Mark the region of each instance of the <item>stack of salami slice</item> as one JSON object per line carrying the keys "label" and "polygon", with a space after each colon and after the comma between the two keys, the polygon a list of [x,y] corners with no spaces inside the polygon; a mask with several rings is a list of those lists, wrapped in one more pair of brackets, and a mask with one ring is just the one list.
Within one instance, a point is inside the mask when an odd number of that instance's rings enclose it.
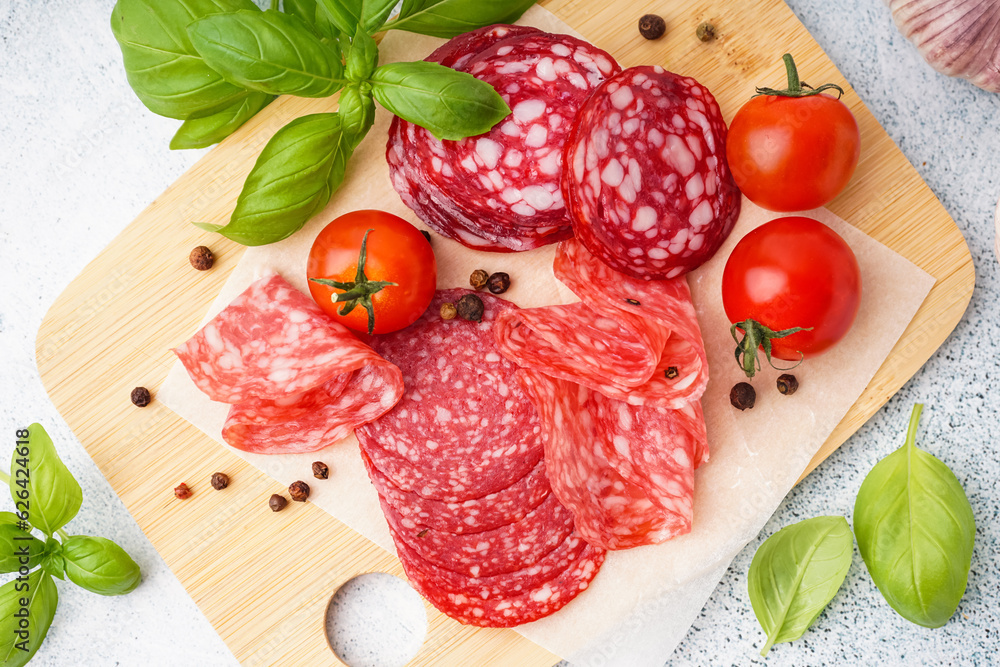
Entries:
{"label": "stack of salami slice", "polygon": [[524,369],[518,373],[542,417],[546,466],[553,492],[574,515],[577,532],[592,544],[607,549],[621,549],[656,543],[690,531],[693,515],[694,469],[709,458],[700,398],[708,382],[707,360],[687,283],[683,278],[666,281],[646,281],[619,274],[589,253],[578,240],[560,243],[554,267],[557,278],[584,300],[575,304],[504,312],[498,318],[496,333],[501,352]]}
{"label": "stack of salami slice", "polygon": [[432,229],[473,249],[503,252],[528,250],[572,236],[561,187],[563,148],[578,109],[600,83],[621,70],[611,55],[579,39],[523,26],[495,25],[455,37],[425,59],[463,71],[491,84],[510,106],[512,113],[487,133],[457,141],[439,141],[424,129],[395,117],[390,128],[387,151],[393,185],[404,202]]}
{"label": "stack of salami slice", "polygon": [[400,559],[411,583],[437,608],[466,624],[504,628],[532,621],[556,611],[588,587],[604,560],[604,550],[585,542],[574,530],[574,515],[552,494],[543,459],[543,429],[536,409],[516,379],[517,367],[499,353],[493,331],[496,319],[517,308],[501,299],[480,293],[486,309],[481,322],[440,318],[440,305],[460,299],[466,290],[439,291],[426,313],[411,328],[375,338],[374,350],[401,369],[407,391],[393,410],[356,431],[366,468],[379,496]]}

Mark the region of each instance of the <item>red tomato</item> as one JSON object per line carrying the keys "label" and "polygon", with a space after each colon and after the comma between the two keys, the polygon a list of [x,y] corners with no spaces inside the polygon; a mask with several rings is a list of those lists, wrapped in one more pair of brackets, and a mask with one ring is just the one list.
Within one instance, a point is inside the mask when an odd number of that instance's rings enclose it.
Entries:
{"label": "red tomato", "polygon": [[[860,155],[860,138],[858,126],[849,109],[838,99],[822,94],[800,97],[785,97],[765,94],[752,98],[737,113],[730,124],[727,141],[727,159],[735,181],[742,192],[754,203],[768,210],[786,212],[807,210],[827,204],[843,190],[852,176]],[[797,73],[794,83],[798,86]]]}
{"label": "red tomato", "polygon": [[367,232],[364,273],[368,281],[384,281],[397,284],[383,287],[369,296],[374,315],[373,333],[387,333],[401,329],[413,323],[427,308],[435,292],[437,271],[435,256],[428,241],[419,230],[402,218],[386,212],[374,210],[361,210],[345,214],[332,221],[317,236],[310,251],[306,270],[312,297],[324,311],[352,330],[369,332],[369,315],[362,300],[346,315],[338,314],[345,304],[333,302],[333,298],[346,290],[314,282],[315,277],[343,283],[356,282],[362,243]]}
{"label": "red tomato", "polygon": [[773,220],[751,231],[736,245],[725,266],[722,282],[723,302],[726,314],[733,323],[752,319],[776,331],[798,327],[813,329],[772,339],[772,355],[782,360],[799,360],[801,353],[807,357],[821,353],[843,338],[855,320],[861,297],[861,278],[858,263],[850,247],[829,227],[813,219],[802,217],[786,217]]}

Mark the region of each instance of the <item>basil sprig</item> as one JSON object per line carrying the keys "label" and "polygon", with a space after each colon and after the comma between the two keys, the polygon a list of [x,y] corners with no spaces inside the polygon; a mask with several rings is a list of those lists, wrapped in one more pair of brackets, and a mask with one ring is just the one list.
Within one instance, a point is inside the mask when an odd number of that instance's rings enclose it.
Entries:
{"label": "basil sprig", "polygon": [[398,19],[388,20],[396,0],[285,0],[281,12],[271,9],[262,12],[249,0],[117,0],[111,22],[122,51],[130,84],[149,110],[185,121],[171,142],[171,148],[201,148],[226,138],[279,94],[321,98],[341,91],[339,113],[308,116],[283,127],[267,143],[246,181],[227,225],[196,222],[199,227],[216,232],[245,245],[262,245],[286,238],[324,208],[343,180],[349,155],[374,124],[375,101],[400,117],[422,126],[441,139],[459,139],[488,131],[511,111],[491,85],[432,62],[378,64],[378,47],[371,35],[387,28],[448,37],[496,22],[513,22],[533,3],[522,0],[483,2],[476,0],[406,0]]}
{"label": "basil sprig", "polygon": [[[68,579],[83,588],[102,595],[118,595],[130,592],[141,582],[140,568],[122,548],[106,538],[68,535],[62,528],[79,512],[82,501],[82,489],[59,458],[52,441],[42,426],[36,423],[17,432],[18,441],[12,456],[10,476],[0,470],[0,478],[8,485],[15,504],[15,512],[0,512],[0,573],[16,573],[17,577],[0,587],[0,665],[6,667],[24,665],[32,658],[44,640],[55,615],[58,599],[58,590],[53,578]],[[31,534],[35,528],[44,534],[44,541]]]}

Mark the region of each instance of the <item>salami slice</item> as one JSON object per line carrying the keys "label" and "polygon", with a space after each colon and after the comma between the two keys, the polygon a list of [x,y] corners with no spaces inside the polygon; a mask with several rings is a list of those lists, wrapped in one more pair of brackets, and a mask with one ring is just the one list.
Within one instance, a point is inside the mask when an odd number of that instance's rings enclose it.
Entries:
{"label": "salami slice", "polygon": [[563,191],[576,236],[591,252],[614,269],[644,280],[674,278],[699,266],[715,253],[735,225],[740,209],[740,193],[731,176],[725,153],[727,127],[712,93],[693,79],[679,76],[654,65],[627,69],[604,82],[581,108],[564,150]]}
{"label": "salami slice", "polygon": [[503,24],[494,24],[459,35],[453,38],[427,56],[424,60],[441,64],[459,71],[465,71],[465,66],[474,56],[508,38],[521,35],[542,32],[538,29],[530,26]]}
{"label": "salami slice", "polygon": [[438,141],[427,131],[396,118],[390,127],[387,155],[394,188],[424,222],[442,234],[476,249],[492,249],[497,246],[519,251],[568,238],[572,233],[561,196],[562,148],[577,108],[603,80],[620,70],[611,55],[573,37],[540,32],[506,33],[496,42],[488,31],[480,52],[470,54],[478,40],[460,36],[430,56],[493,85],[513,112],[486,134],[457,141]]}
{"label": "salami slice", "polygon": [[407,391],[390,412],[356,430],[359,442],[375,466],[398,488],[431,499],[454,503],[483,497],[510,487],[534,468],[543,455],[542,438],[537,412],[515,377],[516,365],[500,355],[492,330],[496,316],[517,306],[491,295],[478,293],[486,308],[481,322],[442,319],[439,313],[442,303],[456,301],[469,290],[439,291],[425,313],[416,323],[401,331],[375,338],[374,350],[400,368]]}
{"label": "salami slice", "polygon": [[417,494],[401,490],[379,471],[362,450],[361,454],[370,478],[377,491],[385,500],[403,519],[432,528],[457,534],[474,533],[488,530],[519,521],[540,504],[550,495],[550,489],[543,461],[539,462],[527,475],[507,488],[484,497],[453,503],[427,499]]}
{"label": "salami slice", "polygon": [[315,451],[342,439],[359,425],[378,418],[398,401],[404,388],[400,370],[383,359],[342,326],[326,316],[310,298],[295,289],[278,275],[258,280],[184,344],[174,350],[197,386],[213,400],[233,404],[222,435],[232,447],[260,453],[285,453]]}
{"label": "salami slice", "polygon": [[400,516],[390,504],[383,502],[383,511],[389,524],[400,540],[404,541],[422,558],[438,566],[471,577],[491,576],[521,570],[535,564],[564,541],[573,530],[573,514],[558,501],[555,495],[550,494],[540,505],[519,521],[487,531],[458,535],[425,527]]}

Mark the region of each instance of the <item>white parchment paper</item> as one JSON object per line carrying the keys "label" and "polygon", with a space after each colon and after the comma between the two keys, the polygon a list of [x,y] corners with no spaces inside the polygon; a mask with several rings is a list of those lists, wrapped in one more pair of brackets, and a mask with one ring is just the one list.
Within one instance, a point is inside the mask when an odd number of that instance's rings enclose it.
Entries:
{"label": "white parchment paper", "polygon": [[[834,228],[855,251],[862,271],[863,297],[857,321],[846,339],[825,355],[808,361],[794,371],[801,385],[795,396],[782,396],[773,388],[777,371],[766,369],[753,381],[759,392],[755,409],[740,414],[729,405],[728,391],[742,376],[732,357],[733,344],[721,301],[721,276],[726,259],[739,237],[775,216],[745,201],[738,225],[717,256],[689,277],[708,354],[711,379],[703,401],[712,459],[696,473],[694,526],[691,533],[660,545],[610,553],[592,587],[558,613],[516,630],[531,640],[578,665],[661,666],[683,637],[736,554],[758,533],[816,452],[863,391],[905,329],[933,285],[933,277],[824,209],[806,213]],[[258,278],[275,271],[306,292],[305,263],[313,238],[331,219],[355,209],[374,208],[390,211],[424,227],[392,190],[384,154],[390,116],[380,109],[374,126],[349,163],[347,179],[328,207],[302,230],[280,244],[248,249],[206,317],[206,321]],[[352,436],[320,453],[269,456],[232,450],[283,485],[308,476],[312,460],[322,459],[331,466],[330,480],[312,485],[310,501],[384,548],[393,551],[390,535],[357,452],[357,442]],[[522,254],[477,253],[434,234],[433,243],[439,266],[438,288],[466,286],[472,269],[503,270],[512,276],[512,287],[505,297],[524,307],[576,301],[552,275],[553,246]],[[193,384],[178,362],[158,392],[158,399],[218,442],[229,406],[209,401]],[[443,40],[390,31],[381,46],[382,62],[421,59]],[[536,5],[522,21],[556,32],[573,32],[550,13]]]}

